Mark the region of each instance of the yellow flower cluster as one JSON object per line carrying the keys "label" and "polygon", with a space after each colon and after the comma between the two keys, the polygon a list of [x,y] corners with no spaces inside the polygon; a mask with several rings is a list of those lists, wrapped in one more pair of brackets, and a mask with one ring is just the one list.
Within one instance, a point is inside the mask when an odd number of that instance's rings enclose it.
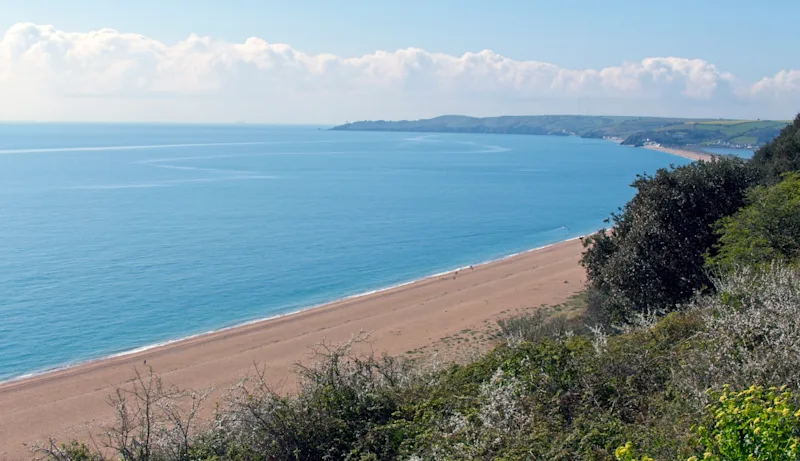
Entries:
{"label": "yellow flower cluster", "polygon": [[[702,456],[692,456],[686,461],[741,461],[760,460],[793,461],[800,460],[800,440],[795,434],[796,428],[800,427],[800,409],[794,408],[792,393],[784,386],[780,388],[755,386],[741,391],[733,391],[726,385],[721,392],[712,393],[712,403],[706,407],[711,418],[710,424],[700,426],[693,429],[702,445],[706,448]],[[628,442],[623,446],[616,449],[615,453],[617,461],[654,461],[646,456],[636,458],[632,442]]]}
{"label": "yellow flower cluster", "polygon": [[631,442],[627,442],[624,446],[618,447],[615,451],[615,455],[618,461],[655,461],[654,459],[649,457],[645,455],[638,459],[635,455],[633,445]]}
{"label": "yellow flower cluster", "polygon": [[756,386],[740,391],[732,390],[726,385],[707,408],[713,417],[713,426],[695,428],[701,442],[711,451],[706,451],[703,459],[720,460],[740,460],[759,459],[794,460],[799,458],[798,439],[793,435],[800,419],[800,410],[793,409],[792,394],[785,386],[780,388]]}

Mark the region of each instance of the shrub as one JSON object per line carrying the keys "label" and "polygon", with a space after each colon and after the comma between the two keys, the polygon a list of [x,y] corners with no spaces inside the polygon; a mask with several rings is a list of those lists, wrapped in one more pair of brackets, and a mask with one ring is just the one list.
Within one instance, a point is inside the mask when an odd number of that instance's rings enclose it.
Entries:
{"label": "shrub", "polygon": [[748,205],[729,217],[722,218],[716,225],[716,231],[719,236],[719,243],[715,246],[716,256],[707,256],[706,265],[717,272],[730,272],[738,267],[763,265],[776,260],[792,261],[800,257],[800,173],[790,173],[779,183],[769,187],[756,187],[748,193]]}
{"label": "shrub", "polygon": [[[696,435],[701,454],[690,456],[687,461],[707,460],[712,461],[746,461],[759,460],[782,461],[795,461],[800,458],[800,412],[793,403],[793,394],[786,390],[786,386],[780,388],[772,387],[768,389],[755,385],[743,391],[733,391],[726,385],[722,391],[712,391],[710,395],[712,403],[706,407],[707,418],[704,422],[692,428]],[[637,458],[633,442],[628,442],[615,450],[615,456],[618,461],[654,461],[646,455]]]}
{"label": "shrub", "polygon": [[[777,264],[764,270],[727,274],[715,283],[718,293],[697,299],[690,308],[661,317],[638,316],[617,335],[547,327],[547,318],[534,315],[518,319],[517,327],[509,328],[514,338],[468,363],[430,369],[411,362],[354,350],[367,346],[358,338],[342,346],[322,345],[314,365],[300,368],[298,393],[284,394],[270,388],[263,368],[229,392],[226,407],[220,407],[211,427],[186,439],[167,437],[151,451],[147,461],[176,460],[238,461],[281,460],[451,460],[455,459],[644,460],[632,447],[656,459],[686,459],[700,452],[722,457],[726,452],[709,450],[709,444],[727,435],[709,432],[708,441],[691,427],[716,428],[719,396],[707,410],[708,388],[725,393],[754,384],[765,387],[781,382],[789,386],[772,397],[767,389],[760,398],[764,413],[794,411],[790,397],[783,392],[800,388],[800,277],[793,269]],[[722,421],[720,428],[727,424],[761,424],[777,436],[755,442],[763,454],[773,439],[782,441],[772,445],[785,448],[788,434],[780,421],[758,420],[755,412],[747,419]],[[75,444],[51,451],[49,459],[57,461],[101,461],[105,459]],[[145,460],[135,454],[125,459]]]}
{"label": "shrub", "polygon": [[114,455],[125,461],[183,461],[187,459],[198,428],[198,414],[211,391],[198,392],[181,389],[164,383],[149,367],[146,374],[135,368],[135,377],[130,384],[124,387],[117,387],[107,401],[114,411],[115,424],[104,428],[97,444],[92,448],[74,441],[67,445],[59,445],[51,440],[48,446],[34,446],[33,451],[41,459],[57,461],[101,461],[113,459],[109,454]]}
{"label": "shrub", "polygon": [[773,184],[779,182],[784,174],[800,170],[800,114],[798,114],[792,123],[782,130],[779,136],[755,152],[751,162],[758,170],[763,184]]}
{"label": "shrub", "polygon": [[638,457],[636,456],[636,452],[631,442],[627,442],[624,446],[618,447],[615,451],[615,456],[618,461],[654,461],[653,459],[645,455]]}
{"label": "shrub", "polygon": [[707,423],[695,429],[704,450],[703,455],[690,458],[690,461],[705,459],[716,461],[748,461],[753,460],[794,461],[800,458],[800,412],[793,403],[792,393],[783,388],[753,386],[743,391],[732,391],[727,385],[722,392],[712,392],[712,403],[708,408],[709,417]]}
{"label": "shrub", "polygon": [[800,321],[800,272],[781,264],[776,264],[762,269],[747,268],[714,281],[718,295],[698,300],[693,308],[703,319],[705,326],[694,341],[692,360],[685,362],[677,383],[689,394],[702,398],[707,388],[720,388],[724,383],[740,388],[751,385],[774,386],[786,384],[795,391],[800,389]]}
{"label": "shrub", "polygon": [[616,321],[627,321],[636,312],[670,310],[711,286],[703,266],[705,253],[718,239],[710,226],[721,218],[732,214],[744,205],[745,191],[755,180],[754,171],[739,159],[726,158],[703,162],[697,162],[670,170],[661,169],[653,176],[641,176],[632,184],[638,191],[634,198],[617,214],[612,214],[613,230],[600,232],[583,240],[585,249],[581,262],[586,268],[590,285],[602,294],[604,307],[609,316]]}
{"label": "shrub", "polygon": [[567,335],[589,333],[589,327],[599,323],[597,319],[588,317],[587,307],[590,295],[585,291],[575,295],[562,304],[554,306],[542,306],[534,310],[511,316],[498,321],[501,337],[512,343],[524,341],[533,343],[537,343],[547,339],[557,338]]}
{"label": "shrub", "polygon": [[214,428],[205,435],[203,446],[195,449],[195,454],[207,457],[282,460],[309,459],[359,459],[361,455],[374,454],[380,459],[393,458],[400,441],[391,432],[383,429],[403,402],[400,392],[407,387],[414,378],[407,362],[390,357],[354,353],[351,348],[365,345],[365,335],[359,334],[343,345],[320,344],[315,350],[317,359],[313,366],[299,369],[300,388],[296,396],[282,394],[269,385],[265,369],[257,370],[230,391],[227,397],[228,408],[218,415]]}

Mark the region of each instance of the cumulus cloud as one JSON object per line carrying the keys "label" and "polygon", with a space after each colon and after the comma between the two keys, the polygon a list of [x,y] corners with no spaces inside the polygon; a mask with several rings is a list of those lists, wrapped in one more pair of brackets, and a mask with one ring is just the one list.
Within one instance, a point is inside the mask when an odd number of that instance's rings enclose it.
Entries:
{"label": "cumulus cloud", "polygon": [[284,44],[273,44],[255,37],[238,44],[195,35],[175,44],[166,44],[144,36],[107,29],[88,32],[64,32],[52,26],[18,24],[11,27],[0,42],[0,95],[6,103],[0,107],[0,119],[34,118],[38,119],[247,120],[277,122],[339,122],[347,118],[390,118],[419,117],[458,112],[480,115],[551,112],[624,113],[656,107],[649,115],[691,115],[695,107],[711,116],[742,116],[723,112],[733,107],[747,107],[751,110],[775,111],[800,101],[800,70],[787,70],[749,85],[705,60],[674,57],[655,57],[599,69],[566,69],[551,63],[513,60],[488,50],[455,56],[411,48],[390,52],[381,51],[358,57],[342,57],[330,54],[309,55]]}
{"label": "cumulus cloud", "polygon": [[757,97],[764,95],[777,99],[780,99],[792,95],[796,95],[800,94],[800,70],[782,70],[772,77],[766,77],[753,85],[748,90],[749,95]]}

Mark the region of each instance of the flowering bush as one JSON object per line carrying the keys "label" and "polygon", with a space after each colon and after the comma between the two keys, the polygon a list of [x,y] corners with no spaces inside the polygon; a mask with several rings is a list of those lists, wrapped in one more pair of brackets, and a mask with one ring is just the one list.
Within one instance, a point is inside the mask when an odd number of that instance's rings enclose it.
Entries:
{"label": "flowering bush", "polygon": [[792,403],[792,393],[783,388],[753,386],[743,391],[733,391],[727,385],[722,392],[712,392],[713,402],[706,407],[711,416],[707,424],[699,426],[695,430],[705,450],[702,456],[693,456],[689,461],[704,459],[719,461],[759,460],[800,460],[800,451],[798,444],[800,440],[800,412]]}
{"label": "flowering bush", "polygon": [[701,407],[708,403],[707,389],[721,389],[723,384],[729,384],[735,388],[745,388],[751,385],[774,386],[786,385],[796,392],[800,387],[800,351],[800,273],[792,267],[777,263],[760,269],[746,268],[715,281],[717,296],[707,297],[696,302],[694,309],[702,317],[705,327],[697,338],[697,346],[691,360],[685,361],[678,379],[682,392],[695,397]]}
{"label": "flowering bush", "polygon": [[618,461],[654,461],[653,459],[645,455],[638,459],[635,455],[635,451],[631,442],[627,442],[625,445],[620,447],[615,450],[615,456]]}

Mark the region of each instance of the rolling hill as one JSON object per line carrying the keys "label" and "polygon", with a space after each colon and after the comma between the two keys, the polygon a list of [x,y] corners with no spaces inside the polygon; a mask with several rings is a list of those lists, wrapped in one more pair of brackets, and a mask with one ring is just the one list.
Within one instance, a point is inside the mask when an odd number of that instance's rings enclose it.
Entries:
{"label": "rolling hill", "polygon": [[361,121],[338,126],[331,129],[345,131],[392,131],[415,132],[468,133],[546,135],[578,136],[588,138],[613,138],[629,145],[641,145],[652,143],[675,147],[716,145],[721,146],[752,148],[760,146],[776,137],[788,121],[665,118],[657,117],[547,115],[537,116],[508,116],[481,118],[453,115],[449,115],[428,119],[409,121]]}

